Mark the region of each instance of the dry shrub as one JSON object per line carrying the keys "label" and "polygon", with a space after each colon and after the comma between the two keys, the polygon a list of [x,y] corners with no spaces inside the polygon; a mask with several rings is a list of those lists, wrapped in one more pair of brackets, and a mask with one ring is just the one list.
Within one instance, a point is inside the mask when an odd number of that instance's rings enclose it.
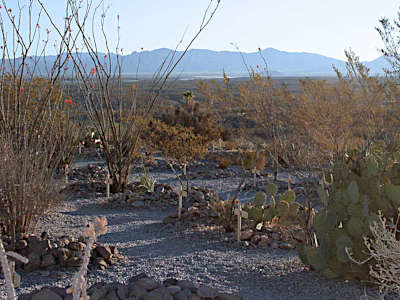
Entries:
{"label": "dry shrub", "polygon": [[209,141],[215,141],[219,139],[229,140],[230,136],[230,132],[218,124],[218,120],[215,109],[213,106],[208,103],[195,100],[193,94],[187,91],[184,95],[184,101],[183,105],[167,109],[161,116],[160,118],[165,124],[173,126],[179,125],[184,127],[191,128],[195,134],[201,136]]}
{"label": "dry shrub", "polygon": [[371,267],[370,272],[371,277],[375,279],[381,291],[386,294],[389,293],[394,293],[400,298],[400,255],[399,224],[399,217],[396,223],[390,222],[381,216],[380,216],[378,222],[375,222],[370,226],[373,238],[365,240],[365,244],[371,257],[375,262],[373,266]]}
{"label": "dry shrub", "polygon": [[197,158],[202,157],[206,154],[208,141],[205,137],[195,134],[192,128],[179,125],[172,126],[168,125],[161,121],[154,119],[147,121],[141,121],[146,123],[141,136],[143,141],[148,149],[153,151],[161,150],[163,157],[167,159],[175,159],[180,164],[187,164]]}
{"label": "dry shrub", "polygon": [[[0,219],[3,233],[10,236],[14,242],[17,233],[26,233],[33,230],[40,217],[52,207],[57,201],[59,188],[54,179],[54,175],[62,165],[70,162],[78,135],[77,127],[71,121],[73,101],[67,96],[60,84],[67,58],[62,52],[52,61],[48,63],[49,71],[46,75],[46,79],[37,77],[35,71],[45,58],[40,56],[33,58],[42,49],[34,49],[29,46],[35,44],[39,38],[40,25],[40,15],[36,19],[30,18],[28,23],[20,21],[28,15],[31,16],[36,2],[28,1],[30,5],[21,7],[15,16],[7,7],[5,1],[1,2],[8,13],[2,16],[2,25],[0,30],[3,34],[4,54],[0,61],[0,159],[1,163],[0,176]],[[18,43],[9,42],[5,36],[10,35],[19,39]],[[45,42],[42,51],[47,46]]]}
{"label": "dry shrub", "polygon": [[200,83],[198,87],[202,96],[217,104],[215,105],[232,121],[223,123],[230,125],[237,138],[245,138],[259,149],[266,150],[276,170],[285,162],[296,169],[321,170],[349,150],[354,149],[362,149],[374,142],[383,140],[387,143],[398,138],[399,112],[399,89],[396,83],[387,78],[378,78],[370,75],[368,69],[364,67],[354,53],[347,52],[347,70],[344,75],[337,71],[337,83],[329,83],[324,80],[303,79],[299,81],[301,92],[294,94],[284,86],[275,85],[274,79],[252,72],[248,81],[237,85],[237,90],[225,75],[223,86],[214,81]]}

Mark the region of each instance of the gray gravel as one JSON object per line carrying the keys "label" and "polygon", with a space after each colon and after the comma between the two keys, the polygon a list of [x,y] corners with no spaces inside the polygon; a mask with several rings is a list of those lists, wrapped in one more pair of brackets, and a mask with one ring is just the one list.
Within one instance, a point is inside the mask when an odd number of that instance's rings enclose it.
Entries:
{"label": "gray gravel", "polygon": [[[125,258],[118,264],[104,271],[96,271],[88,276],[89,284],[101,281],[112,282],[123,282],[132,276],[143,272],[161,281],[170,277],[189,280],[198,284],[204,284],[228,292],[240,293],[246,299],[364,299],[367,293],[370,299],[376,298],[375,290],[358,284],[340,281],[325,280],[314,272],[310,272],[299,260],[295,251],[276,249],[245,249],[234,244],[224,242],[216,237],[206,236],[190,229],[162,225],[162,219],[173,211],[169,210],[143,209],[139,210],[102,208],[101,203],[105,201],[103,195],[94,195],[90,198],[71,199],[42,221],[38,227],[38,231],[47,231],[56,236],[67,234],[79,234],[85,225],[96,216],[106,216],[109,224],[107,234],[100,237],[99,242],[115,245]],[[65,270],[60,272],[52,272],[50,276],[45,276],[40,272],[24,274],[22,278],[22,286],[17,293],[25,293],[46,285],[64,286],[70,284],[74,270]],[[226,189],[234,189],[235,183],[225,178],[222,185]],[[4,284],[0,288],[0,295],[4,298]],[[205,181],[207,185],[212,186],[212,180]],[[214,187],[217,188],[218,180],[214,180]],[[169,177],[168,173],[163,175]]]}

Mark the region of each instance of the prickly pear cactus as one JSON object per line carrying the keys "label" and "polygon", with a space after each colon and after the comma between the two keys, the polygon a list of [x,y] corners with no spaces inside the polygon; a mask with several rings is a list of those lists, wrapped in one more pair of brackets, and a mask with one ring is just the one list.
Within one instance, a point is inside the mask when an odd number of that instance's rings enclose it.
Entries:
{"label": "prickly pear cactus", "polygon": [[333,179],[329,193],[325,190],[319,189],[318,193],[325,207],[315,215],[313,227],[318,241],[318,247],[314,247],[302,245],[298,247],[299,255],[304,263],[319,271],[329,278],[340,278],[365,280],[369,278],[369,266],[375,262],[371,260],[361,265],[354,262],[365,261],[368,257],[363,237],[370,235],[370,222],[377,220],[378,210],[387,218],[395,217],[400,204],[400,172],[395,171],[399,165],[395,160],[390,163],[375,153],[352,153],[351,159],[346,163],[336,163],[333,170]]}
{"label": "prickly pear cactus", "polygon": [[[282,194],[278,194],[278,188],[276,184],[272,183],[267,183],[266,190],[267,194],[261,191],[256,194],[250,205],[244,207],[244,210],[248,212],[248,218],[250,221],[261,222],[270,222],[273,220],[278,220],[281,225],[290,225],[301,224],[301,216],[299,212],[304,210],[303,206],[295,202],[295,194],[293,190],[289,190]],[[267,195],[269,199],[269,203],[267,205]],[[278,202],[274,201],[277,196]]]}
{"label": "prickly pear cactus", "polygon": [[266,194],[264,192],[260,191],[258,192],[257,192],[252,202],[253,205],[257,207],[261,207],[265,205],[266,203]]}

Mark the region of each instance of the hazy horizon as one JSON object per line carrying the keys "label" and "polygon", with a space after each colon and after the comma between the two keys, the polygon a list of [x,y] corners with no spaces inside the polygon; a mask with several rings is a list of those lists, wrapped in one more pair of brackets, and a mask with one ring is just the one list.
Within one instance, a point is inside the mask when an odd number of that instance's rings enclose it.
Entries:
{"label": "hazy horizon", "polygon": [[[274,48],[282,51],[315,53],[338,59],[344,60],[344,50],[351,48],[363,61],[370,61],[380,56],[378,51],[383,45],[379,35],[374,28],[380,25],[378,20],[383,17],[394,19],[400,3],[392,0],[373,1],[369,0],[343,1],[345,0],[327,1],[307,0],[303,1],[285,0],[274,3],[266,3],[262,0],[254,0],[250,2],[239,0],[221,0],[220,7],[210,25],[193,45],[192,49],[206,49],[216,51],[235,51],[233,43],[237,44],[241,51],[248,53],[256,52],[258,48]],[[197,29],[201,21],[202,15],[210,0],[183,1],[175,0],[166,1],[155,0],[150,3],[136,0],[105,0],[106,19],[105,26],[108,39],[113,48],[117,41],[117,20],[119,15],[120,27],[120,46],[126,54],[142,50],[152,50],[162,48],[175,48],[184,34],[185,44]],[[59,16],[55,23],[62,21],[64,1],[43,0],[44,4],[51,14]],[[50,26],[43,17],[40,25],[43,29]],[[7,4],[13,11],[17,10],[17,2]],[[104,50],[100,42],[100,50]],[[22,5],[27,1],[21,0]],[[26,22],[26,17],[22,22]]]}

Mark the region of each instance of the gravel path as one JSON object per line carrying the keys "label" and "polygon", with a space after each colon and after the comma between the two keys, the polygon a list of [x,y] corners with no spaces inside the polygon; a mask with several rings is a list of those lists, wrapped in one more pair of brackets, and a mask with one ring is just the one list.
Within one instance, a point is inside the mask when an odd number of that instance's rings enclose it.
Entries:
{"label": "gravel path", "polygon": [[[87,222],[97,216],[106,216],[109,224],[107,234],[100,237],[99,242],[115,245],[125,258],[118,264],[104,271],[96,271],[88,276],[89,284],[101,281],[112,282],[123,282],[132,276],[143,272],[161,281],[170,277],[189,280],[198,284],[204,284],[228,292],[240,293],[246,299],[258,300],[279,299],[365,299],[365,294],[376,297],[374,290],[365,288],[359,284],[325,280],[313,272],[308,271],[298,258],[296,252],[278,249],[246,249],[197,232],[193,230],[171,226],[165,226],[162,222],[163,218],[172,212],[171,210],[127,209],[105,209],[98,204],[106,200],[98,194],[90,198],[70,199],[55,212],[43,220],[38,228],[39,232],[45,230],[54,235],[71,234],[79,234]],[[53,272],[49,278],[41,272],[33,272],[22,277],[22,286],[18,292],[24,293],[46,285],[66,286],[71,282],[73,270]],[[226,189],[233,188],[235,183],[225,179],[223,185]],[[4,298],[4,284],[0,289],[1,294]]]}

